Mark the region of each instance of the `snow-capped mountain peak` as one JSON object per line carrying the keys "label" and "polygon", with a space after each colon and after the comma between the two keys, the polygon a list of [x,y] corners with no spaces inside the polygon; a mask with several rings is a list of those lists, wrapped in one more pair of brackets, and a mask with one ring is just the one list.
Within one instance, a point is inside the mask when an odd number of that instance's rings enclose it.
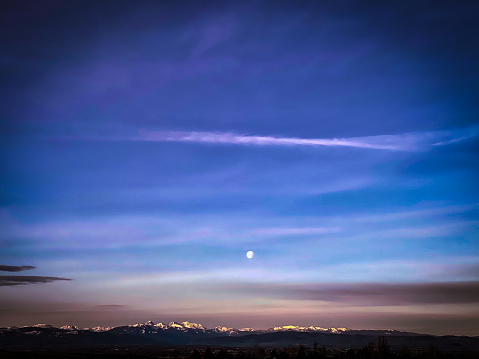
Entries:
{"label": "snow-capped mountain peak", "polygon": [[82,329],[80,328],[79,328],[73,325],[63,325],[65,326],[61,326],[60,329],[72,331],[77,331]]}
{"label": "snow-capped mountain peak", "polygon": [[95,332],[104,332],[112,329],[115,327],[107,327],[98,326],[90,328],[89,329],[90,331]]}
{"label": "snow-capped mountain peak", "polygon": [[237,332],[237,330],[233,328],[230,328],[222,326],[216,326],[213,330],[214,332],[219,333],[223,333],[232,334]]}
{"label": "snow-capped mountain peak", "polygon": [[193,323],[186,321],[185,321],[180,324],[186,329],[196,329],[203,330],[205,329],[202,324]]}
{"label": "snow-capped mountain peak", "polygon": [[142,327],[149,326],[147,327],[156,326],[156,324],[152,321],[150,319],[150,321],[143,323],[139,323],[131,325],[128,326],[133,327]]}
{"label": "snow-capped mountain peak", "polygon": [[189,321],[185,321],[180,323],[176,322],[169,322],[166,326],[166,328],[173,328],[179,330],[186,330],[190,329],[197,330],[206,330],[204,326],[200,324],[188,322]]}
{"label": "snow-capped mountain peak", "polygon": [[292,325],[284,325],[286,326],[282,326],[274,327],[267,330],[272,332],[281,331],[287,331],[308,332],[324,332],[337,333],[341,333],[347,330],[346,328],[324,328],[317,326],[311,326],[307,327]]}
{"label": "snow-capped mountain peak", "polygon": [[[151,320],[144,323],[141,323],[117,327],[106,327],[100,326],[89,328],[80,328],[74,325],[65,325],[58,328],[48,324],[38,324],[21,328],[30,328],[32,327],[41,329],[60,330],[67,331],[71,333],[82,331],[100,332],[109,331],[113,329],[123,330],[124,331],[128,328],[135,330],[139,330],[146,333],[158,333],[164,330],[173,330],[189,332],[217,333],[221,335],[239,335],[256,332],[260,333],[271,332],[291,331],[300,332],[318,332],[333,333],[340,334],[349,330],[345,328],[325,328],[317,326],[309,326],[287,325],[270,328],[266,330],[259,330],[251,328],[243,328],[239,329],[222,326],[217,326],[212,329],[208,329],[201,324],[187,321],[179,322],[173,321],[166,323],[159,322],[156,324]],[[8,329],[14,330],[15,326]]]}
{"label": "snow-capped mountain peak", "polygon": [[237,331],[241,332],[252,332],[257,331],[253,328],[242,328]]}
{"label": "snow-capped mountain peak", "polygon": [[[149,321],[145,323],[112,327],[103,327],[99,326],[88,329],[70,325],[56,327],[46,324],[41,324],[17,327],[0,328],[0,347],[4,342],[9,346],[13,345],[19,348],[43,346],[87,345],[111,345],[112,341],[124,345],[149,345],[153,344],[174,346],[183,345],[233,346],[238,347],[259,343],[266,346],[272,343],[283,346],[292,344],[305,343],[312,346],[314,340],[321,340],[321,344],[336,346],[339,341],[343,346],[348,348],[357,344],[359,335],[365,343],[376,340],[378,337],[388,335],[392,342],[416,344],[418,335],[424,337],[425,334],[379,329],[375,330],[367,329],[325,328],[316,326],[283,325],[264,330],[249,328],[238,329],[222,326],[217,326],[212,329],[207,329],[203,325],[186,321],[182,322],[156,323]],[[477,348],[477,337],[460,337],[451,336],[454,341],[450,346],[454,348]],[[429,340],[439,345],[444,342],[442,337],[427,335]]]}
{"label": "snow-capped mountain peak", "polygon": [[170,328],[176,328],[181,329],[183,328],[181,324],[177,322],[171,321],[173,322],[170,322],[166,325]]}
{"label": "snow-capped mountain peak", "polygon": [[56,327],[53,326],[48,324],[37,324],[32,327],[47,329],[53,329],[55,328],[56,330]]}

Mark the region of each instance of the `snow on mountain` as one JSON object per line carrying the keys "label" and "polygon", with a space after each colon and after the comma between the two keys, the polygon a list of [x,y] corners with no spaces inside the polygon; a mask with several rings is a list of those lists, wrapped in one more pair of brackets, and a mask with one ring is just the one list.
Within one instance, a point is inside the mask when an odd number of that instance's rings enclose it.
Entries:
{"label": "snow on mountain", "polygon": [[204,326],[200,324],[195,323],[191,323],[186,321],[185,322],[181,322],[180,325],[182,325],[183,329],[190,329],[201,330],[205,330]]}
{"label": "snow on mountain", "polygon": [[233,328],[231,328],[220,326],[216,326],[213,330],[214,332],[224,334],[229,334],[229,335],[237,333],[237,330]]}
{"label": "snow on mountain", "polygon": [[479,337],[437,336],[390,330],[353,330],[342,328],[325,328],[317,326],[304,326],[291,325],[279,326],[264,330],[256,330],[252,328],[237,329],[223,326],[218,326],[208,330],[201,324],[186,322],[170,322],[166,324],[149,321],[145,323],[112,327],[94,327],[89,329],[68,325],[58,328],[51,325],[41,324],[19,327],[0,328],[0,349],[13,347],[21,349],[51,347],[84,346],[151,345],[171,346],[188,345],[200,345],[228,347],[249,347],[255,345],[273,347],[284,347],[301,343],[306,346],[312,347],[317,339],[322,345],[334,347],[349,348],[356,346],[363,346],[375,341],[381,336],[387,335],[391,347],[401,348],[405,345],[421,350],[430,345],[441,348],[456,350],[477,350]]}
{"label": "snow on mountain", "polygon": [[130,327],[140,327],[151,326],[155,326],[155,323],[153,321],[149,321],[145,323],[141,323],[130,325],[128,326]]}
{"label": "snow on mountain", "polygon": [[57,328],[51,325],[47,324],[35,324],[37,325],[33,325],[33,327],[47,329],[57,329]]}
{"label": "snow on mountain", "polygon": [[269,332],[285,331],[306,332],[322,332],[337,333],[341,333],[347,331],[347,329],[345,328],[324,328],[316,326],[312,326],[306,327],[291,325],[288,325],[284,326],[274,327],[267,330]]}
{"label": "snow on mountain", "polygon": [[152,321],[147,321],[149,322],[130,325],[128,327],[139,327],[137,328],[151,327],[151,329],[158,329],[165,330],[169,329],[184,330],[197,330],[204,331],[207,329],[203,325],[186,321],[180,323],[172,321],[166,324],[160,322],[156,324]]}
{"label": "snow on mountain", "polygon": [[234,328],[229,328],[221,326],[216,326],[213,330],[216,332],[227,332],[231,330],[232,329]]}
{"label": "snow on mountain", "polygon": [[242,332],[252,332],[256,331],[255,329],[251,328],[242,328],[237,331]]}
{"label": "snow on mountain", "polygon": [[107,327],[98,326],[90,328],[89,329],[90,331],[95,332],[104,332],[112,329],[115,327]]}
{"label": "snow on mountain", "polygon": [[269,329],[272,331],[303,331],[304,327],[295,326],[291,325],[288,325],[284,326],[276,327]]}
{"label": "snow on mountain", "polygon": [[[147,333],[157,333],[166,330],[171,330],[189,332],[216,333],[220,335],[226,335],[230,336],[235,335],[258,332],[258,333],[287,331],[302,332],[318,332],[333,333],[340,334],[349,330],[345,328],[324,328],[317,326],[311,326],[307,327],[292,325],[279,326],[263,330],[259,330],[251,328],[243,328],[239,329],[221,326],[217,326],[212,329],[206,328],[201,324],[186,321],[180,322],[171,321],[165,324],[160,322],[156,324],[152,321],[117,327],[108,327],[98,326],[90,328],[80,328],[74,325],[65,325],[58,328],[48,324],[38,324],[31,326],[25,326],[21,328],[34,328],[66,331],[69,333],[77,333],[83,330],[94,332],[103,332],[118,328],[124,331],[130,328],[144,334]],[[14,330],[18,327],[11,327],[7,330]]]}
{"label": "snow on mountain", "polygon": [[72,331],[77,331],[82,329],[80,328],[79,328],[73,325],[63,325],[65,326],[61,326],[60,329]]}
{"label": "snow on mountain", "polygon": [[149,321],[144,323],[130,325],[129,327],[145,328],[148,327],[150,331],[174,329],[182,331],[187,331],[192,330],[205,332],[208,331],[212,331],[221,334],[233,335],[235,334],[251,332],[270,332],[285,331],[308,332],[317,332],[340,333],[347,331],[349,329],[343,328],[324,328],[317,326],[311,326],[307,327],[292,325],[288,325],[275,327],[265,330],[259,330],[251,328],[243,328],[239,329],[221,326],[217,326],[212,329],[206,329],[203,325],[186,321],[182,322],[177,322],[173,321],[166,324],[162,323],[155,324],[153,321]]}

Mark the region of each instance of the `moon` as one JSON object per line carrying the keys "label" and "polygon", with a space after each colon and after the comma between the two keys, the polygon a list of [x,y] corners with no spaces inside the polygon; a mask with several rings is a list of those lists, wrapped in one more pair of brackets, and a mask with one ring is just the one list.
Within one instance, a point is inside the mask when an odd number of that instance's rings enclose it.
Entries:
{"label": "moon", "polygon": [[254,252],[250,250],[250,252],[249,250],[246,254],[246,256],[248,259],[252,259],[254,255]]}

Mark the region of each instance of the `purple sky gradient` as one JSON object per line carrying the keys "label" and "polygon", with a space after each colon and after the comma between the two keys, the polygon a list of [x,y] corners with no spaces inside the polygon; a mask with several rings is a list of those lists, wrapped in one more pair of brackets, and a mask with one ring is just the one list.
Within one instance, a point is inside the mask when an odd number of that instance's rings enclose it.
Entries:
{"label": "purple sky gradient", "polygon": [[[0,120],[0,326],[48,323],[53,325],[106,326],[143,322],[196,321],[208,327],[219,325],[264,328],[288,324],[325,327],[388,328],[427,333],[479,335],[479,265],[479,165],[479,84],[478,5],[475,1],[430,3],[334,2],[203,2],[109,1],[50,1],[6,1],[0,20],[3,41]],[[248,250],[256,252],[251,261],[245,257]]]}

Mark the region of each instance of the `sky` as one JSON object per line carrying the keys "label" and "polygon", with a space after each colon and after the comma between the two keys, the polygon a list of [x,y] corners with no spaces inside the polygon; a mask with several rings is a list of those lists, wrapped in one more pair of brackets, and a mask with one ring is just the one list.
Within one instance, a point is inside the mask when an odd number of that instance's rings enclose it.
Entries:
{"label": "sky", "polygon": [[16,1],[2,1],[0,28],[2,32],[0,134],[0,326],[44,324],[90,327],[191,320],[209,327],[217,326],[265,328],[284,325],[408,330],[421,333],[479,335],[479,41],[478,5],[476,1],[338,1],[330,2],[308,1]]}

